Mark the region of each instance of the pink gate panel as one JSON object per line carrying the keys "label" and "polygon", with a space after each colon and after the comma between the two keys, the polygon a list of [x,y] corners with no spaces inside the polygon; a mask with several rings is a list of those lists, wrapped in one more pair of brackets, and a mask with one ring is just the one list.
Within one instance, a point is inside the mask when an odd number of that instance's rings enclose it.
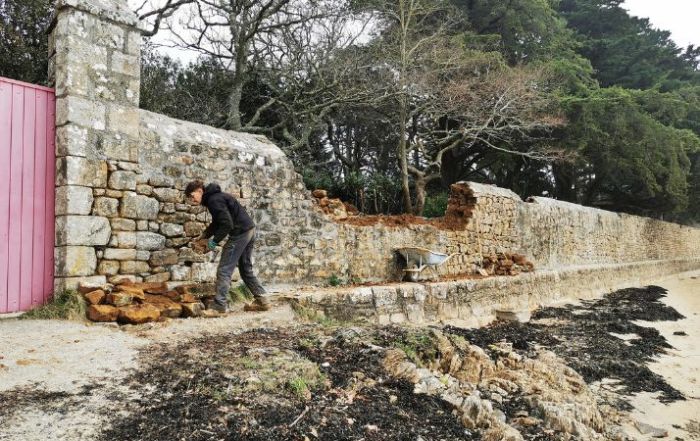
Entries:
{"label": "pink gate panel", "polygon": [[54,202],[55,152],[54,147],[55,125],[55,97],[53,89],[0,78],[0,313],[9,313],[28,310],[45,302],[52,295],[54,268]]}

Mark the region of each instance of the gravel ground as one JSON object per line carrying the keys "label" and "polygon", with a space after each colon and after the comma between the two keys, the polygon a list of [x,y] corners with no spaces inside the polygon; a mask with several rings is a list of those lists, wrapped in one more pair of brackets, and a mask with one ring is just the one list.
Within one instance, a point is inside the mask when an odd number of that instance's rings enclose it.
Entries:
{"label": "gravel ground", "polygon": [[295,319],[292,310],[285,304],[265,313],[232,314],[221,318],[176,320],[163,324],[152,324],[120,328],[115,325],[104,325],[55,320],[0,319],[0,441],[93,440],[102,429],[105,415],[110,415],[110,404],[114,398],[127,399],[134,393],[119,385],[138,367],[139,356],[160,342],[186,341],[194,337],[274,324],[281,326]]}
{"label": "gravel ground", "polygon": [[[38,440],[96,440],[110,426],[105,423],[127,419],[129,412],[118,410],[113,404],[117,402],[133,402],[140,398],[139,393],[154,395],[152,390],[139,391],[123,386],[145,367],[144,362],[167,345],[192,342],[196,337],[234,335],[247,329],[276,326],[284,327],[294,321],[294,314],[288,306],[279,305],[267,313],[241,313],[215,319],[198,319],[176,320],[166,324],[153,324],[131,327],[106,326],[63,321],[45,321],[8,319],[0,320],[0,440]],[[676,343],[684,342],[697,342],[697,327],[683,320],[672,322],[663,332],[678,352],[672,350],[671,355],[686,358],[686,347]],[[682,390],[689,400],[677,402],[676,406],[697,406],[697,383],[692,378],[689,388],[671,381],[674,386]],[[694,293],[699,288],[696,274],[688,274],[658,283],[662,286],[680,283]],[[683,305],[673,305],[686,315],[695,318],[700,312]],[[697,353],[690,354],[692,375],[697,373]],[[669,369],[660,365],[654,371],[665,376]],[[686,330],[688,337],[674,336],[671,331]],[[656,410],[634,403],[647,415]],[[614,329],[612,336],[623,335],[630,331]],[[183,360],[189,356],[182,353]],[[669,286],[672,294],[675,287]]]}

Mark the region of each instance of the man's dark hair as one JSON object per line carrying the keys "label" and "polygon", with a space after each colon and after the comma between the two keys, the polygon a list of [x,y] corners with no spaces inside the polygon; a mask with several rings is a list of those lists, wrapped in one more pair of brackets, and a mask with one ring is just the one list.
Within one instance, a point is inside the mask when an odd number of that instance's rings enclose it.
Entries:
{"label": "man's dark hair", "polygon": [[185,189],[185,196],[188,197],[196,190],[205,188],[204,182],[201,180],[196,180],[188,183]]}

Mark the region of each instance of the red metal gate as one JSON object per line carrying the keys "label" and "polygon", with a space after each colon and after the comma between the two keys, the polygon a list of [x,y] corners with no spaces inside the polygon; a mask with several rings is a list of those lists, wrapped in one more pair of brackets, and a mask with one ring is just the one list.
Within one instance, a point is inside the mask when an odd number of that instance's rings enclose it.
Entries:
{"label": "red metal gate", "polygon": [[46,301],[53,291],[54,257],[54,198],[55,154],[54,147],[55,125],[55,95],[52,89],[11,80],[0,78],[0,314],[27,310]]}

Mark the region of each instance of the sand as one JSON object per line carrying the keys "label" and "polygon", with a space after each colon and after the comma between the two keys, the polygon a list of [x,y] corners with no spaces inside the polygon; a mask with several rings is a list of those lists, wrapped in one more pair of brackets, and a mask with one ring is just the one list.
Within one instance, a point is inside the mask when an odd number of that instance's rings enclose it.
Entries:
{"label": "sand", "polygon": [[[636,322],[644,326],[651,326],[658,329],[661,333],[674,348],[650,365],[650,369],[665,378],[669,384],[681,391],[688,400],[665,404],[656,399],[656,394],[645,393],[636,395],[631,402],[635,409],[630,415],[637,420],[668,431],[669,439],[700,440],[700,272],[691,272],[658,283],[669,291],[663,302],[679,311],[687,318],[679,321],[649,322]],[[626,432],[640,440],[651,439],[629,425]],[[685,332],[687,336],[673,335],[681,331]]]}

